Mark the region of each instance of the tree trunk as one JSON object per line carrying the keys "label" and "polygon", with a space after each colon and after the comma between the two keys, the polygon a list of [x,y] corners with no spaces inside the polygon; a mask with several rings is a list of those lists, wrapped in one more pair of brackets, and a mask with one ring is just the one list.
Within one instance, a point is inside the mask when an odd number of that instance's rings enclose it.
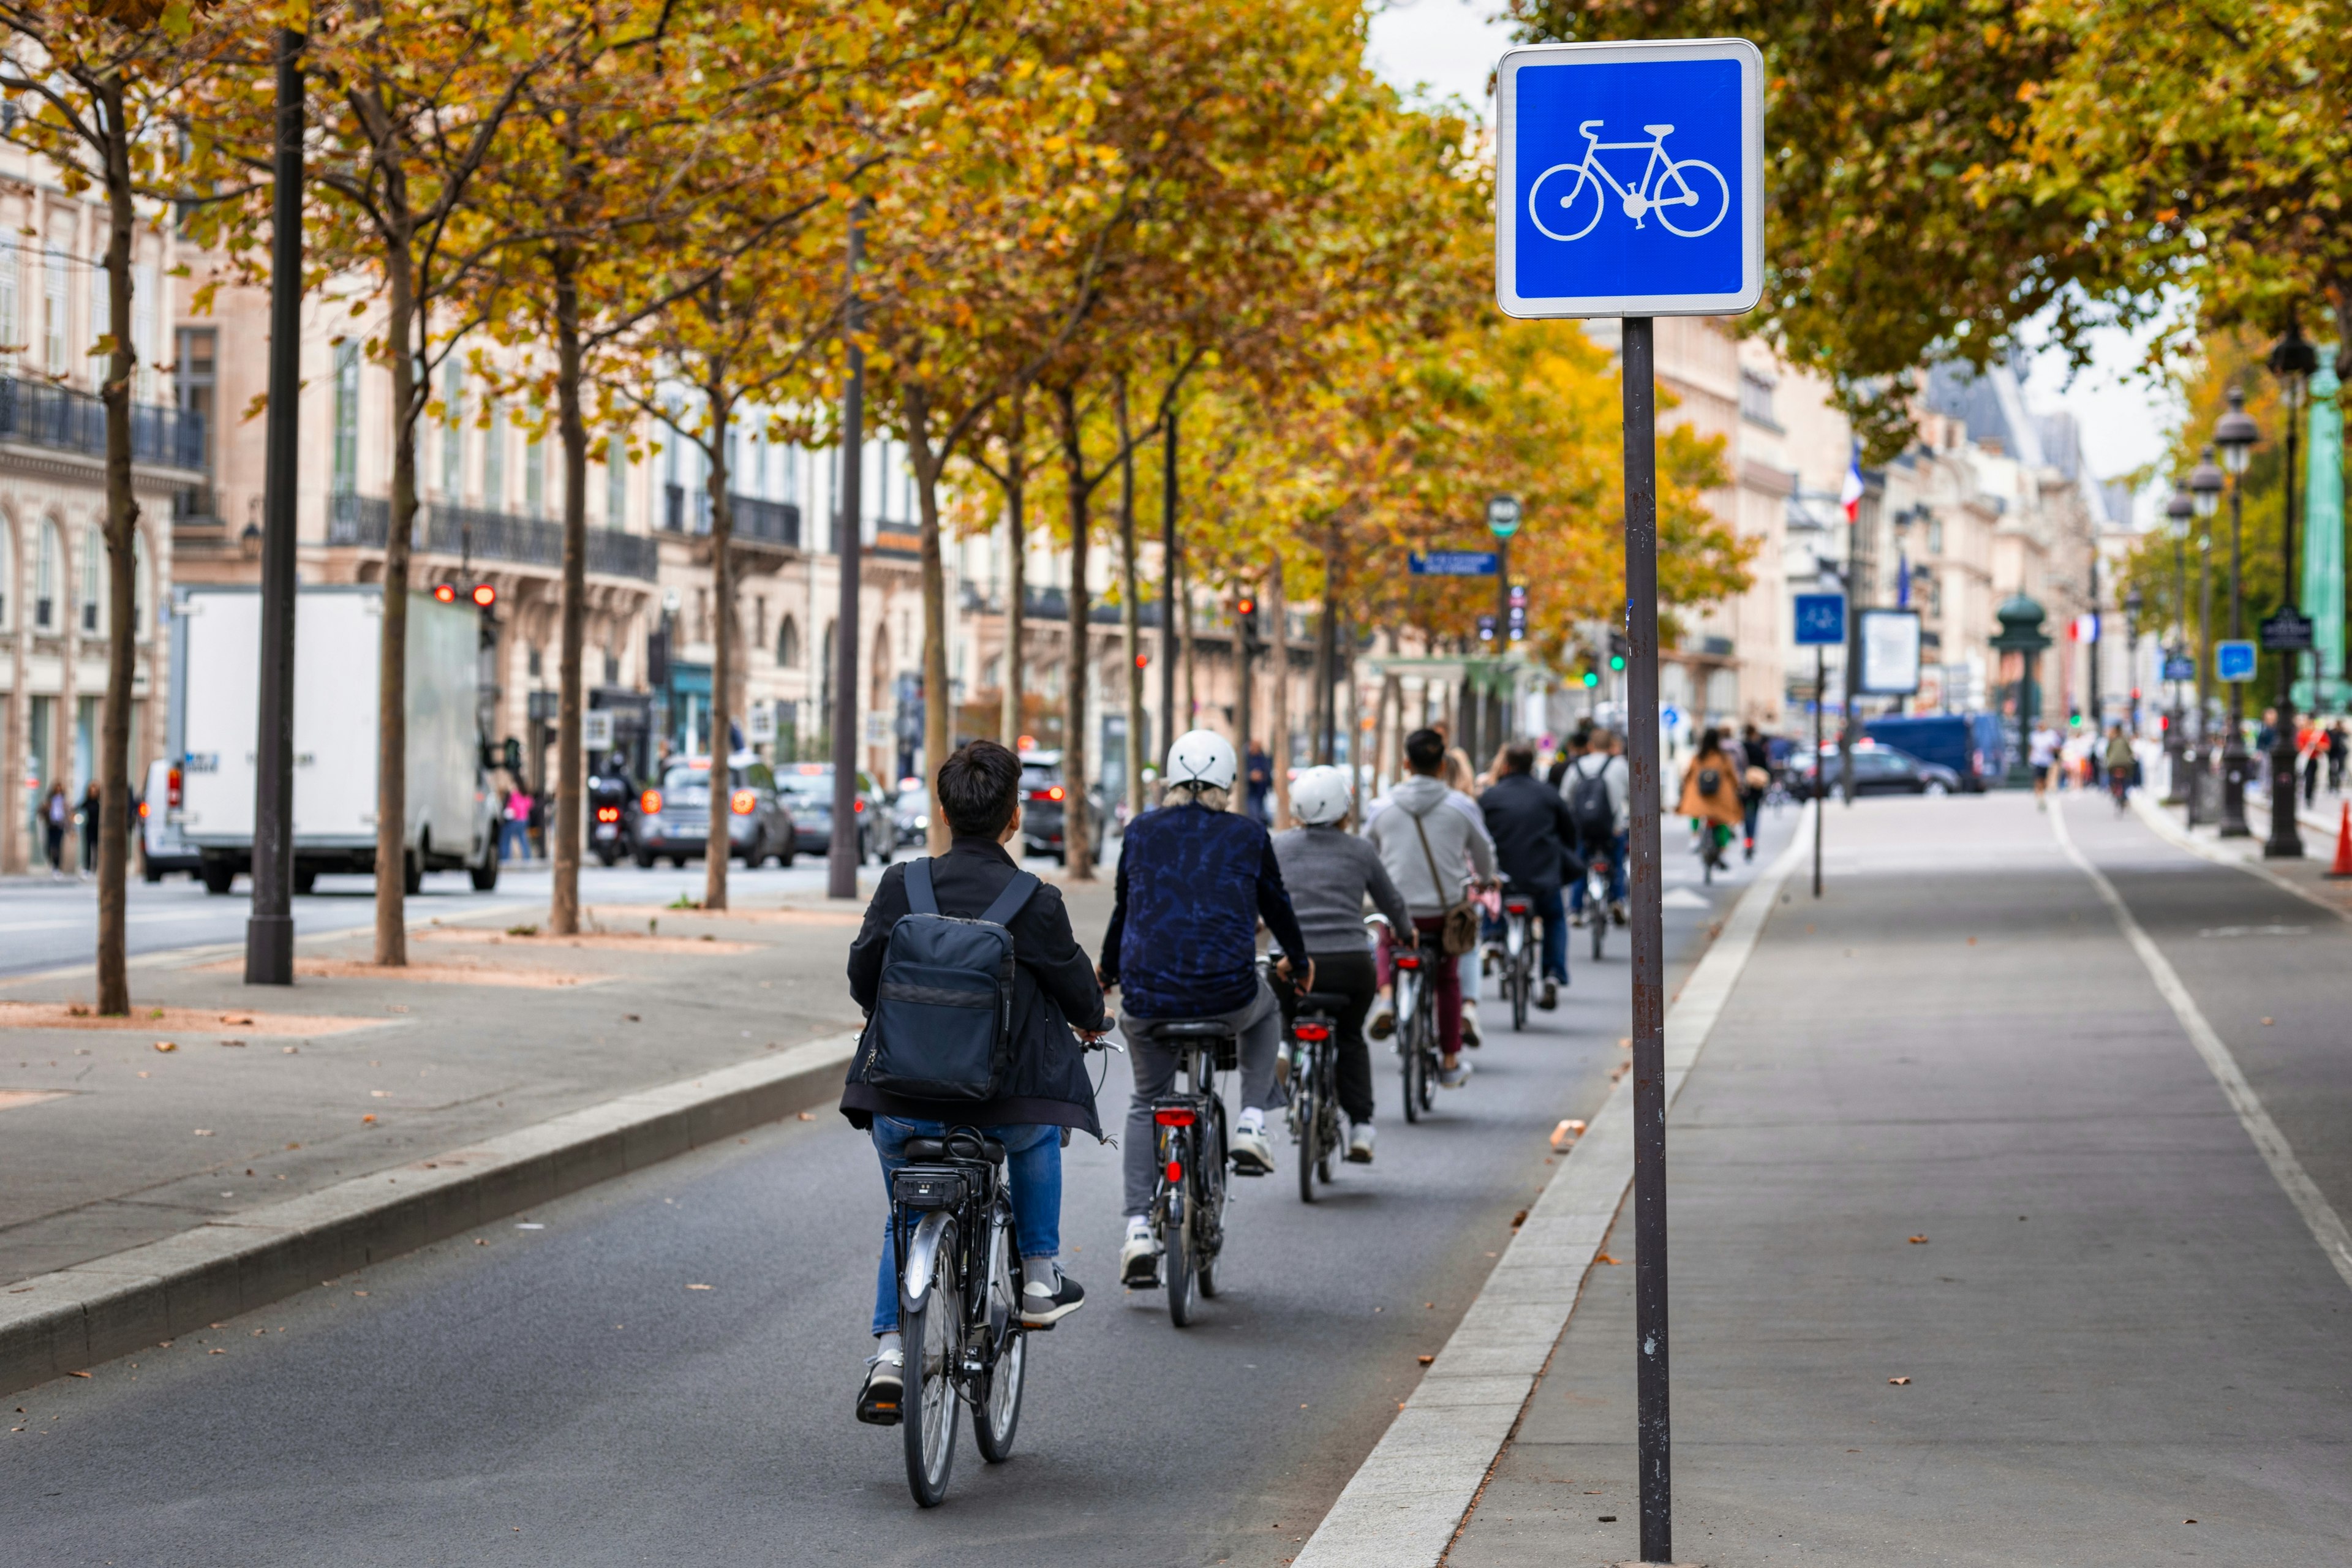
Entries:
{"label": "tree trunk", "polygon": [[1144,680],[1140,660],[1139,581],[1136,555],[1133,453],[1129,424],[1126,383],[1121,377],[1115,394],[1117,426],[1121,447],[1120,527],[1126,710],[1124,761],[1126,803],[1129,821],[1145,808],[1142,775],[1145,752],[1143,731],[1146,721],[1143,704]]}
{"label": "tree trunk", "polygon": [[[919,514],[919,566],[923,624],[922,678],[924,718],[922,773],[929,788],[949,752],[952,734],[951,694],[949,686],[944,572],[937,488],[943,457],[933,450],[929,426],[930,404],[928,389],[911,380],[903,395],[908,451],[914,467]],[[934,856],[946,853],[952,841],[951,830],[935,800],[929,814],[928,847]]]}
{"label": "tree trunk", "polygon": [[1003,481],[1006,507],[1008,571],[1005,605],[1005,638],[1002,667],[1002,743],[1016,752],[1023,727],[1024,658],[1026,578],[1025,568],[1026,528],[1024,513],[1025,468],[1025,394],[1014,395]]}
{"label": "tree trunk", "polygon": [[1055,390],[1065,470],[1071,563],[1068,606],[1069,642],[1063,763],[1066,794],[1064,838],[1067,876],[1071,880],[1092,881],[1094,833],[1087,782],[1086,696],[1089,681],[1090,662],[1087,566],[1089,486],[1085,472],[1082,430],[1073,386],[1066,384]]}
{"label": "tree trunk", "polygon": [[394,452],[380,628],[373,961],[381,966],[406,965],[404,915],[406,837],[405,724],[406,653],[412,536],[417,500],[415,464],[418,374],[413,346],[417,339],[413,254],[408,232],[404,228],[385,237],[388,356],[393,383]]}
{"label": "tree trunk", "polygon": [[1266,603],[1272,626],[1269,663],[1272,680],[1269,710],[1270,746],[1270,783],[1273,794],[1275,826],[1279,829],[1290,826],[1288,771],[1290,755],[1289,674],[1284,563],[1279,551],[1272,552],[1267,584]]}
{"label": "tree trunk", "polygon": [[705,386],[709,425],[708,490],[711,510],[710,541],[715,617],[711,674],[710,717],[711,731],[704,909],[715,910],[727,909],[731,834],[733,783],[731,769],[732,682],[736,625],[727,436],[733,403],[726,389],[724,370],[719,370]]}
{"label": "tree trunk", "polygon": [[[106,128],[105,178],[110,220],[107,279],[112,350],[103,396],[106,414],[106,546],[109,557],[109,659],[99,759],[97,1006],[102,1016],[126,1016],[130,1009],[126,958],[129,732],[135,659],[133,542],[139,510],[131,487],[131,385],[135,359],[130,334],[131,317],[131,248],[136,219],[132,202],[122,77],[111,72],[100,82]],[[21,809],[12,797],[6,808]]]}
{"label": "tree trunk", "polygon": [[551,254],[558,354],[557,391],[564,478],[558,758],[556,809],[550,847],[552,883],[549,923],[552,934],[578,933],[583,783],[582,742],[583,686],[586,428],[583,406],[583,350],[578,280],[583,258],[569,245],[558,245]]}

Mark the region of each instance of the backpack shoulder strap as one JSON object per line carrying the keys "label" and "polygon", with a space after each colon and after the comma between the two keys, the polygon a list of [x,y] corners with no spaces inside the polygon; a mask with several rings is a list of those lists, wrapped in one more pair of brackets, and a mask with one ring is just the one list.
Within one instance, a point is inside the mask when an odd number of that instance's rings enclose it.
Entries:
{"label": "backpack shoulder strap", "polygon": [[919,858],[908,863],[904,878],[904,886],[908,896],[910,913],[935,916],[940,913],[932,883],[930,858]]}
{"label": "backpack shoulder strap", "polygon": [[1007,926],[1042,884],[1034,874],[1023,870],[1018,872],[980,918],[986,922]]}

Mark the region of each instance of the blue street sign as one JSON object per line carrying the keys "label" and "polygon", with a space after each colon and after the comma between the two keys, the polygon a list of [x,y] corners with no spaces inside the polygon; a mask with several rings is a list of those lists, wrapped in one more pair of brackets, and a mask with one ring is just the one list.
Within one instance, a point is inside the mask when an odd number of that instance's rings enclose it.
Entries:
{"label": "blue street sign", "polygon": [[1663,726],[1669,729],[1678,728],[1682,720],[1682,716],[1677,707],[1671,704],[1662,706],[1659,711],[1660,721]]}
{"label": "blue street sign", "polygon": [[2196,679],[2195,662],[2192,658],[2181,655],[2168,656],[2163,661],[2161,679],[2167,681],[2190,681]]}
{"label": "blue street sign", "polygon": [[2225,683],[2249,683],[2255,678],[2257,658],[2255,643],[2250,639],[2229,639],[2216,642],[2214,646],[2215,678]]}
{"label": "blue street sign", "polygon": [[1443,551],[1425,553],[1409,552],[1409,574],[1413,574],[1456,575],[1494,575],[1499,573],[1499,557],[1496,552]]}
{"label": "blue street sign", "polygon": [[1838,646],[1845,640],[1845,599],[1843,594],[1832,593],[1798,594],[1793,598],[1795,641],[1798,646]]}
{"label": "blue street sign", "polygon": [[1741,313],[1755,306],[1763,289],[1763,67],[1759,51],[1743,38],[1537,46],[1506,52],[1497,72],[1496,296],[1505,313],[1525,317],[1593,317]]}

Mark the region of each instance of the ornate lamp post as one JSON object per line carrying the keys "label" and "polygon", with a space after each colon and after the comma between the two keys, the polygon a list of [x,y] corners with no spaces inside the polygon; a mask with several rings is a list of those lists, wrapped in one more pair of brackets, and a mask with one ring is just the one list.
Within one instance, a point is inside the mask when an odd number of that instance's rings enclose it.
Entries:
{"label": "ornate lamp post", "polygon": [[2226,481],[2213,460],[2215,448],[2209,444],[2187,481],[2200,535],[2201,588],[2206,601],[2200,607],[2200,641],[2197,655],[2196,678],[2197,725],[2188,752],[2189,780],[2188,818],[2192,826],[2199,818],[2200,808],[2210,811],[2210,799],[2206,781],[2212,766],[2208,738],[2207,705],[2210,652],[2207,643],[2207,614],[2210,610],[2210,520],[2216,512]]}
{"label": "ornate lamp post", "polygon": [[[2177,489],[2164,508],[2175,559],[2175,584],[2172,597],[2175,613],[2174,638],[2168,658],[2177,658],[2185,654],[2185,544],[2195,504],[2188,490]],[[2172,700],[2163,744],[2168,768],[2166,805],[2181,805],[2189,765],[2186,758],[2181,682],[2176,678],[2170,681]]]}
{"label": "ornate lamp post", "polygon": [[2015,652],[2021,656],[2020,679],[2016,688],[2016,751],[2005,781],[2009,787],[2026,787],[2032,782],[2029,761],[2033,726],[2040,710],[2040,692],[2035,678],[2038,655],[2051,646],[2051,638],[2043,633],[2044,608],[2021,591],[2001,604],[1995,612],[2002,631],[1989,640],[1997,653]]}
{"label": "ornate lamp post", "polygon": [[[2295,462],[2297,419],[2318,357],[2290,315],[2285,332],[2273,351],[2268,363],[2279,380],[2286,416],[2282,610],[2298,610]],[[2303,852],[2297,819],[2296,742],[2293,686],[2300,653],[2287,648],[2280,652],[2275,727],[2272,752],[2272,822],[2263,852],[2265,858],[2300,858]]]}
{"label": "ornate lamp post", "polygon": [[[2242,637],[2242,596],[2241,569],[2242,508],[2242,479],[2261,434],[2253,419],[2244,412],[2243,389],[2233,385],[2229,392],[2229,410],[2215,426],[2215,443],[2230,479],[2230,635],[2233,639]],[[2224,738],[2221,834],[2224,837],[2250,837],[2243,811],[2244,786],[2249,760],[2243,742],[2243,682],[2231,682],[2230,688],[2229,724]]]}

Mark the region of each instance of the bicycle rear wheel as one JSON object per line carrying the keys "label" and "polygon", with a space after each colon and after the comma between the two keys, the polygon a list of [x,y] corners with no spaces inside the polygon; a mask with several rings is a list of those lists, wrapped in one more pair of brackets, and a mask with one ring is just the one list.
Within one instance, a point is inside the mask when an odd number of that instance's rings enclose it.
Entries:
{"label": "bicycle rear wheel", "polygon": [[1193,1214],[1189,1194],[1180,1186],[1168,1193],[1163,1266],[1171,1322],[1179,1328],[1190,1326],[1197,1308],[1198,1257],[1192,1229]]}
{"label": "bicycle rear wheel", "polygon": [[1417,1081],[1423,1072],[1425,1055],[1420,1037],[1423,1021],[1417,1014],[1400,1019],[1397,1037],[1403,1110],[1407,1123],[1418,1122],[1421,1100]]}
{"label": "bicycle rear wheel", "polygon": [[1000,1214],[992,1245],[987,1331],[997,1337],[994,1360],[989,1369],[975,1380],[971,1388],[975,1442],[982,1458],[991,1464],[1009,1458],[1019,1421],[1025,1380],[1025,1334],[1019,1326],[1019,1279],[1013,1262],[1013,1233],[1006,1217]]}
{"label": "bicycle rear wheel", "polygon": [[1212,1099],[1209,1123],[1213,1142],[1211,1159],[1201,1168],[1199,1186],[1192,1209],[1195,1266],[1200,1296],[1213,1300],[1220,1292],[1217,1273],[1223,1237],[1223,1220],[1228,1194],[1229,1147],[1223,1101]]}
{"label": "bicycle rear wheel", "polygon": [[1532,979],[1529,970],[1530,952],[1523,940],[1520,953],[1513,961],[1508,984],[1513,1032],[1523,1032],[1526,1025],[1532,990]]}
{"label": "bicycle rear wheel", "polygon": [[1311,1204],[1315,1201],[1313,1173],[1315,1163],[1320,1152],[1323,1134],[1319,1074],[1311,1057],[1306,1072],[1294,1075],[1292,1114],[1297,1133],[1296,1153],[1299,1195],[1302,1202]]}
{"label": "bicycle rear wheel", "polygon": [[957,1240],[951,1222],[940,1240],[938,1269],[917,1307],[900,1311],[906,1382],[901,1425],[907,1474],[911,1494],[921,1508],[936,1507],[944,1500],[952,1468],[956,1435],[961,1406],[954,1383],[961,1351],[961,1302],[951,1273]]}
{"label": "bicycle rear wheel", "polygon": [[1605,885],[1598,894],[1588,886],[1587,909],[1588,922],[1591,931],[1591,958],[1597,962],[1601,958],[1609,922]]}

